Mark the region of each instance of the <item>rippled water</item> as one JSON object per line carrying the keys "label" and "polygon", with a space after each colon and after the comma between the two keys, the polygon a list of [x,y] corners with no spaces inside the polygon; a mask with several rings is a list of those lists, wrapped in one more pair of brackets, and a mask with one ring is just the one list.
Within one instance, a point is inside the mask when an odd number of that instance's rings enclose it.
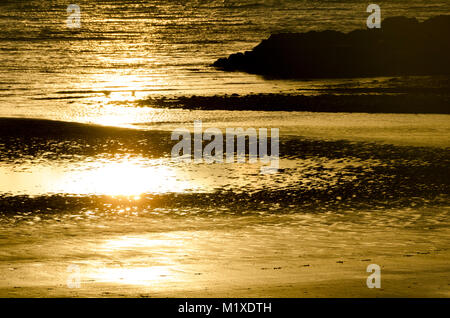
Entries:
{"label": "rippled water", "polygon": [[[344,140],[342,133],[335,132],[339,126],[328,127],[327,137],[301,137],[301,127],[280,136],[280,171],[274,175],[260,174],[260,164],[217,163],[213,164],[180,162],[171,158],[171,151],[176,142],[172,140],[170,131],[109,128],[39,120],[3,119],[0,136],[0,170],[2,174],[0,185],[1,204],[0,211],[6,216],[17,213],[50,214],[80,211],[117,212],[127,208],[145,214],[159,208],[176,214],[180,211],[215,213],[244,213],[263,210],[268,213],[284,213],[364,208],[386,208],[412,206],[446,205],[448,189],[447,175],[449,156],[448,148],[441,142],[432,147],[411,143],[383,144],[366,136]],[[398,133],[397,139],[412,128],[410,123]],[[424,124],[429,116],[425,116],[419,129],[426,131]],[[372,131],[379,132],[387,128],[374,126]],[[310,126],[302,133],[308,135],[308,129],[318,129]],[[361,131],[369,129],[366,123]],[[427,132],[429,137],[437,132]]]}
{"label": "rippled water", "polygon": [[[320,87],[323,81],[307,82],[267,81],[257,76],[240,73],[223,73],[208,66],[216,59],[238,51],[249,50],[273,32],[334,29],[346,31],[364,27],[367,16],[365,3],[358,1],[256,0],[233,1],[229,0],[178,1],[166,0],[142,1],[100,1],[80,0],[76,2],[80,7],[82,28],[78,30],[66,28],[67,1],[11,1],[7,0],[0,3],[0,115],[53,118],[62,116],[69,109],[65,119],[79,121],[96,116],[91,108],[113,101],[120,101],[144,97],[149,94],[199,94],[261,92]],[[415,1],[379,1],[384,17],[399,15],[415,16],[419,19],[450,12],[449,2],[436,0],[424,2]]]}
{"label": "rippled water", "polygon": [[[77,1],[82,11],[82,29],[69,31],[65,25],[67,1],[4,1],[0,2],[0,117],[37,118],[41,120],[0,119],[0,296],[64,294],[68,264],[76,263],[86,268],[85,289],[99,296],[98,283],[131,285],[133,293],[154,290],[165,296],[177,290],[192,290],[194,285],[244,286],[262,282],[289,283],[301,276],[304,282],[313,279],[302,271],[318,264],[318,277],[324,273],[319,264],[345,259],[346,264],[397,257],[391,269],[408,257],[448,252],[449,232],[449,115],[222,111],[141,108],[134,102],[149,95],[201,95],[260,92],[311,92],[326,87],[384,87],[390,78],[300,81],[269,80],[242,73],[224,73],[208,66],[218,57],[250,49],[273,32],[336,29],[346,31],[365,25],[367,4],[360,1],[259,0],[147,1]],[[170,130],[180,127],[191,129],[195,119],[202,119],[205,127],[273,127],[280,128],[280,171],[273,175],[261,175],[258,164],[185,164],[171,160]],[[384,16],[404,15],[422,18],[450,12],[449,1],[379,1]],[[70,122],[92,123],[110,126],[123,126],[129,129],[78,125]],[[420,295],[449,295],[447,290],[428,292]],[[417,272],[426,272],[420,262]],[[343,277],[338,270],[332,278]],[[358,269],[351,277],[362,275]]]}

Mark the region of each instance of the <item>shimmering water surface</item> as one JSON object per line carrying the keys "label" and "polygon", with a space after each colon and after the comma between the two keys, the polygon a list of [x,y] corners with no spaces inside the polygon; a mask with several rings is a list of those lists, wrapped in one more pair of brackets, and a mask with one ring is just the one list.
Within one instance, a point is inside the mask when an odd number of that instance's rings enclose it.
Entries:
{"label": "shimmering water surface", "polygon": [[[209,66],[218,58],[235,52],[249,50],[272,33],[332,29],[344,31],[365,27],[367,3],[359,1],[258,0],[233,1],[229,0],[176,1],[168,0],[140,1],[100,1],[80,0],[75,2],[81,7],[82,29],[67,29],[67,1],[15,1],[5,0],[0,3],[0,116],[18,116],[60,119],[72,121],[91,121],[109,124],[130,121],[130,117],[139,115],[132,109],[121,122],[118,118],[124,115],[123,109],[108,106],[106,110],[100,108],[117,101],[132,101],[150,94],[166,95],[171,94],[180,95],[201,94],[294,91],[300,89],[312,89],[330,85],[337,81],[267,81],[260,77],[241,73],[224,73]],[[412,16],[423,19],[450,11],[450,4],[446,1],[379,1],[384,17],[400,15]]]}
{"label": "shimmering water surface", "polygon": [[[0,154],[0,296],[36,296],[61,295],[78,296],[65,288],[68,264],[80,265],[84,272],[80,296],[123,296],[117,285],[131,286],[132,295],[170,295],[189,291],[205,297],[208,288],[239,288],[227,296],[243,295],[242,289],[265,282],[275,285],[343,277],[343,272],[335,269],[323,274],[327,263],[348,262],[363,269],[347,269],[358,286],[362,285],[366,259],[391,262],[386,271],[396,279],[396,270],[424,272],[422,263],[397,265],[419,255],[448,255],[449,231],[449,115],[282,112],[162,109],[141,106],[138,101],[152,95],[163,96],[265,93],[275,92],[312,94],[329,87],[387,87],[393,78],[335,79],[292,81],[267,79],[242,73],[225,73],[209,67],[218,57],[250,49],[273,32],[335,29],[345,31],[365,27],[367,2],[355,1],[263,0],[129,1],[76,1],[81,8],[82,29],[70,30],[65,26],[67,1],[5,1],[0,2],[0,118]],[[181,126],[192,130],[193,121],[201,119],[206,127],[280,128],[280,172],[272,175],[261,174],[259,164],[191,164],[176,162],[171,157],[170,131]],[[378,1],[384,17],[399,15],[415,16],[420,19],[450,12],[449,1]],[[448,296],[448,276],[436,278],[439,289],[420,288],[419,296]],[[304,272],[310,265],[319,268],[313,275]],[[419,77],[403,79],[420,84],[426,79]],[[406,291],[389,295],[408,295]],[[76,124],[98,124],[102,127]]]}

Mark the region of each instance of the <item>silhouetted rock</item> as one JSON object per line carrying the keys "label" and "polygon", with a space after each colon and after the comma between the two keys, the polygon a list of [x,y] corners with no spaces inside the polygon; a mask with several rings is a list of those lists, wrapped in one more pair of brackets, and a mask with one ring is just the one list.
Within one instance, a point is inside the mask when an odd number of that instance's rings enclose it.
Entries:
{"label": "silhouetted rock", "polygon": [[382,23],[381,29],[375,29],[357,30],[347,33],[329,30],[320,32],[314,31],[303,33],[290,33],[272,34],[269,39],[264,40],[251,51],[233,54],[226,58],[217,59],[213,66],[229,71],[235,70],[264,75],[287,78],[380,76],[385,75],[421,75],[450,74],[450,16],[437,16],[420,23],[415,18],[395,17],[385,19]]}

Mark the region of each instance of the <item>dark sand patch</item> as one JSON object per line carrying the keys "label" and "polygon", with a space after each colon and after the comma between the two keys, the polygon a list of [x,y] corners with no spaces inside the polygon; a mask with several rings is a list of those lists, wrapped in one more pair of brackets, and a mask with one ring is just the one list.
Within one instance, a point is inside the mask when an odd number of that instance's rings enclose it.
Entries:
{"label": "dark sand patch", "polygon": [[152,97],[137,102],[137,106],[144,106],[162,108],[208,110],[232,110],[271,111],[297,111],[320,112],[349,112],[372,113],[413,113],[436,114],[450,114],[450,90],[446,90],[446,94],[440,89],[441,94],[427,93],[377,94],[329,94],[314,96],[287,94],[262,94],[211,96],[188,96],[169,98]]}

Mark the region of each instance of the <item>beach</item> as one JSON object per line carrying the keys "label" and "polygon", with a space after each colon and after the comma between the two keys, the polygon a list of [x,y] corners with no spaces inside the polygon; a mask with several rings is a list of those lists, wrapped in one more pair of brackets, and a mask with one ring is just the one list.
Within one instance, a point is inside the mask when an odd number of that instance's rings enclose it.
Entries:
{"label": "beach", "polygon": [[[12,140],[9,154],[2,151],[2,168],[9,164],[8,180],[21,181],[0,186],[3,192],[7,189],[12,193],[2,195],[2,247],[0,288],[2,297],[417,297],[449,297],[448,269],[449,214],[448,203],[448,149],[446,143],[426,148],[417,138],[405,144],[391,141],[383,144],[368,137],[355,141],[343,136],[329,139],[293,136],[292,131],[280,138],[280,174],[260,175],[259,165],[211,164],[181,165],[168,159],[170,133],[163,130],[141,130],[22,119],[3,119],[1,143]],[[368,264],[380,264],[382,281],[381,289],[369,289],[366,284]],[[79,267],[80,288],[68,288],[75,266]],[[336,130],[328,126],[327,135]]]}
{"label": "beach", "polygon": [[[15,238],[13,247],[2,248],[3,259],[8,254],[1,266],[2,277],[0,291],[2,297],[293,297],[449,297],[448,264],[448,236],[448,229],[418,230],[414,228],[400,229],[396,226],[370,225],[371,212],[365,212],[360,217],[361,226],[348,229],[336,216],[334,221],[328,216],[316,217],[312,216],[222,217],[176,218],[164,217],[159,221],[171,224],[170,229],[158,229],[157,220],[144,220],[140,217],[115,218],[109,222],[75,220],[57,224],[43,221],[7,230],[7,234]],[[381,289],[369,289],[366,285],[366,267],[373,262],[382,265]],[[67,288],[68,264],[78,264],[81,272],[81,288]],[[417,212],[403,211],[406,223],[414,223],[410,220],[418,217]],[[323,220],[313,225],[315,218]]]}
{"label": "beach", "polygon": [[[238,0],[77,1],[80,25],[73,27],[68,4],[62,0],[47,2],[7,0],[0,4],[0,298],[118,297],[159,298],[175,297],[268,298],[449,297],[450,189],[450,79],[447,53],[450,4],[439,0],[378,1],[387,30],[367,30],[367,4],[349,0]],[[174,148],[186,135],[189,140],[184,160],[179,159]],[[268,148],[277,165],[267,170]],[[206,149],[222,160],[209,163]],[[232,147],[228,147],[228,130],[234,130]],[[259,132],[253,140],[250,132]]]}

